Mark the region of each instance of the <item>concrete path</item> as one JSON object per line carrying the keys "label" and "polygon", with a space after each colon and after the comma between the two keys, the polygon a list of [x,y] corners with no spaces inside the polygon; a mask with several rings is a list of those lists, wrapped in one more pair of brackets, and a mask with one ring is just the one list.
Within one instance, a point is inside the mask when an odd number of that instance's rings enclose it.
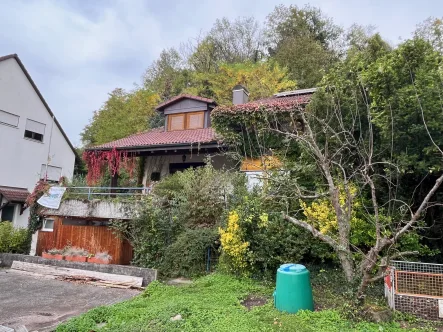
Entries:
{"label": "concrete path", "polygon": [[15,273],[11,270],[0,269],[0,325],[14,328],[23,325],[30,331],[49,331],[61,322],[71,317],[87,311],[92,308],[102,305],[116,303],[140,294],[140,291],[122,289],[108,288],[101,288],[93,285],[77,284],[69,282],[55,280],[51,280]]}

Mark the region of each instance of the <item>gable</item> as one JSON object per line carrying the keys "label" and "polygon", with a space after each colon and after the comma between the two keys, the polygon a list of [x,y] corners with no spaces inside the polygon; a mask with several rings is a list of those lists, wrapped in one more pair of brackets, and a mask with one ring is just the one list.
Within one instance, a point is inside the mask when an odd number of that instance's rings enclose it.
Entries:
{"label": "gable", "polygon": [[208,107],[207,103],[202,101],[190,99],[182,99],[168,106],[164,109],[164,113],[165,115],[185,112],[206,111]]}
{"label": "gable", "polygon": [[[14,61],[19,68],[16,69],[21,70],[29,84],[35,94],[36,99],[43,104],[43,106],[50,117],[53,118],[55,124],[60,132],[62,136],[73,152],[76,157],[78,158],[76,151],[63,129],[51,110],[29,74],[17,54],[13,54],[1,57],[0,58],[0,62],[9,62]],[[17,82],[21,79],[19,77],[15,77],[12,75],[17,73],[12,68],[10,77],[6,77],[7,80],[12,80],[19,85],[24,82]],[[20,96],[23,98],[27,98],[34,99],[34,96],[28,95],[30,96]],[[21,90],[16,93],[21,94]],[[2,77],[0,77],[0,80],[5,79]],[[11,63],[11,67],[13,66]]]}

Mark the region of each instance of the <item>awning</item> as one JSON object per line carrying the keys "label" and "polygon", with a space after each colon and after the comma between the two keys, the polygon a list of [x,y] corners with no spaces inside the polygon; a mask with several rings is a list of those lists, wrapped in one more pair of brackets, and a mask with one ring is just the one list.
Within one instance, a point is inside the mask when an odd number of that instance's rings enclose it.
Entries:
{"label": "awning", "polygon": [[25,203],[27,198],[30,194],[28,190],[25,188],[10,187],[0,186],[0,195],[1,195],[9,202]]}

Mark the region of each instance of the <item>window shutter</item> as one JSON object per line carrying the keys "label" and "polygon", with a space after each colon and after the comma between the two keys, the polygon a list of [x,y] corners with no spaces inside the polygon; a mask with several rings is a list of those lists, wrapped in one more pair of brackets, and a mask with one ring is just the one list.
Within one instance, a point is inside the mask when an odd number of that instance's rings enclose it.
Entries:
{"label": "window shutter", "polygon": [[169,115],[169,129],[170,131],[179,130],[183,130],[184,128],[184,115],[182,114],[178,114],[176,115]]}
{"label": "window shutter", "polygon": [[187,114],[188,118],[187,125],[187,129],[199,129],[204,127],[204,112],[192,112],[194,113],[189,113]]}
{"label": "window shutter", "polygon": [[19,116],[16,115],[11,113],[6,112],[2,110],[0,110],[0,123],[2,123],[17,127],[19,122]]}
{"label": "window shutter", "polygon": [[[47,180],[50,181],[59,181],[60,178],[62,174],[62,168],[48,165],[47,170]],[[41,169],[40,178],[43,179],[45,178],[46,172],[46,164],[42,164]]]}
{"label": "window shutter", "polygon": [[27,119],[26,123],[26,127],[25,129],[29,131],[43,135],[44,135],[46,125],[42,123],[28,119]]}

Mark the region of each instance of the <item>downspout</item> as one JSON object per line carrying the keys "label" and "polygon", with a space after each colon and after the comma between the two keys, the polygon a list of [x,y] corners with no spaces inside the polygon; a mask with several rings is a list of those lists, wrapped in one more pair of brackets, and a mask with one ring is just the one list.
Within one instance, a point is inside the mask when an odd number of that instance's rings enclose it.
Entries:
{"label": "downspout", "polygon": [[52,142],[53,124],[54,125],[55,116],[53,114],[52,119],[52,121],[50,135],[48,151],[46,166],[45,173],[45,178],[44,176],[45,181],[47,181],[48,165],[50,161],[51,144]]}

